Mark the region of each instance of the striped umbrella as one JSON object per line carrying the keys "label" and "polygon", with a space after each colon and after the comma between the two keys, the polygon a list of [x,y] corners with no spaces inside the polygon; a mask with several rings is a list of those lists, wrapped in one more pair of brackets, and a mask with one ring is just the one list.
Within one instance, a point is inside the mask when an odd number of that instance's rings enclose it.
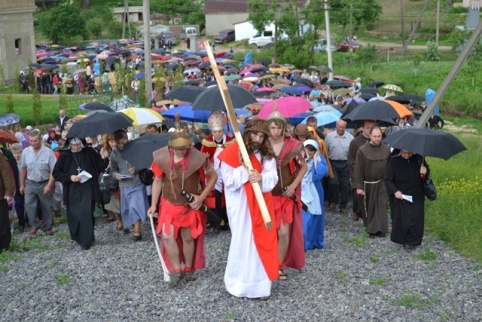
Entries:
{"label": "striped umbrella", "polygon": [[159,123],[163,121],[164,119],[159,113],[148,108],[134,108],[130,107],[132,108],[125,109],[118,112],[123,113],[129,117],[134,121],[132,125],[136,126],[138,125],[154,123]]}

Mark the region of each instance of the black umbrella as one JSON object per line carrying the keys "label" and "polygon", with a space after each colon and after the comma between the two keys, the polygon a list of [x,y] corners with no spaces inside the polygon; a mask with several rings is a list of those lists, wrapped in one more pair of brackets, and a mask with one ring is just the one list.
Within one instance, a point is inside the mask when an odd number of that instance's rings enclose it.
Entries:
{"label": "black umbrella", "polygon": [[249,71],[253,73],[260,72],[264,72],[269,70],[267,68],[263,66],[264,67],[256,67],[250,70],[252,71]]}
{"label": "black umbrella", "polygon": [[295,82],[298,84],[304,84],[312,88],[314,84],[313,83],[313,82],[305,78],[297,78],[299,79],[294,79],[294,83]]}
{"label": "black umbrella", "polygon": [[163,54],[167,51],[164,50],[166,49],[160,48],[157,49],[153,49],[152,52],[154,53]]}
{"label": "black umbrella", "polygon": [[414,94],[405,94],[401,96],[405,97],[413,102],[420,102],[425,100],[426,99],[418,95]]}
{"label": "black umbrella", "polygon": [[113,110],[108,106],[104,104],[97,102],[93,102],[91,103],[85,104],[84,109],[91,111],[102,110],[110,112],[113,112]]}
{"label": "black umbrella", "polygon": [[47,71],[50,71],[58,68],[60,67],[56,64],[44,64],[42,68]]}
{"label": "black umbrella", "polygon": [[334,89],[341,88],[348,88],[352,86],[351,84],[346,82],[335,80],[331,80],[326,82],[326,84],[330,86],[330,87]]}
{"label": "black umbrella", "polygon": [[362,94],[371,94],[375,95],[379,93],[379,90],[377,88],[371,87],[364,87],[359,90]]}
{"label": "black umbrella", "polygon": [[266,66],[272,63],[272,61],[268,59],[261,59],[257,62],[259,63]]}
{"label": "black umbrella", "polygon": [[106,58],[105,62],[110,65],[115,64],[113,63],[117,62],[118,58],[114,56],[110,56]]}
{"label": "black umbrella", "polygon": [[327,66],[317,66],[319,67],[315,67],[314,69],[319,71],[324,74],[331,73],[332,71],[332,69]]}
{"label": "black umbrella", "polygon": [[411,127],[399,131],[388,136],[383,141],[395,149],[407,150],[425,157],[427,156],[440,158],[447,160],[452,156],[467,149],[456,137],[449,133],[443,131]]}
{"label": "black umbrella", "polygon": [[164,147],[168,145],[169,139],[171,134],[169,133],[167,134],[147,134],[138,139],[131,141],[126,143],[122,152],[122,157],[138,169],[149,169],[153,161],[153,152]]}
{"label": "black umbrella", "polygon": [[28,65],[30,66],[28,67],[35,68],[42,68],[42,65],[37,63],[32,63]]}
{"label": "black umbrella", "polygon": [[211,65],[209,61],[208,61],[201,63],[198,68],[203,69],[212,67],[211,66]]}
{"label": "black umbrella", "polygon": [[373,87],[377,88],[382,86],[386,84],[385,83],[381,81],[374,81],[370,83],[369,86],[369,87]]}
{"label": "black umbrella", "polygon": [[226,54],[221,58],[226,59],[233,59],[234,57],[234,55],[230,53]]}
{"label": "black umbrella", "polygon": [[118,53],[125,56],[127,55],[130,55],[132,52],[129,50],[125,49],[123,50],[122,50]]}
{"label": "black umbrella", "polygon": [[190,102],[194,102],[200,93],[201,94],[204,90],[205,92],[205,88],[201,87],[193,86],[182,86],[174,89],[170,91],[166,94],[166,97],[170,99],[177,99],[181,101]]}
{"label": "black umbrella", "polygon": [[214,80],[206,82],[205,82],[204,86],[207,87],[211,86],[212,85],[217,85],[217,82]]}
{"label": "black umbrella", "polygon": [[404,95],[394,95],[392,96],[386,97],[386,100],[394,101],[399,103],[402,104],[408,104],[412,101]]}
{"label": "black umbrella", "polygon": [[195,86],[199,86],[200,82],[199,80],[189,80],[185,81],[185,84],[188,85]]}
{"label": "black umbrella", "polygon": [[377,96],[376,95],[367,93],[362,93],[362,95],[360,95],[360,99],[361,98],[365,100],[368,101],[372,98]]}
{"label": "black umbrella", "polygon": [[113,133],[118,130],[131,126],[134,121],[122,113],[105,113],[99,112],[91,115],[74,123],[68,132],[67,137],[76,137],[83,138],[92,136],[100,134],[106,134]]}
{"label": "black umbrella", "polygon": [[[202,92],[192,104],[193,110],[203,110],[216,111],[218,110],[225,111],[225,106],[219,89],[216,85]],[[251,92],[247,91],[244,87],[236,85],[227,85],[233,104],[233,108],[242,108],[249,104],[258,102],[256,99]]]}

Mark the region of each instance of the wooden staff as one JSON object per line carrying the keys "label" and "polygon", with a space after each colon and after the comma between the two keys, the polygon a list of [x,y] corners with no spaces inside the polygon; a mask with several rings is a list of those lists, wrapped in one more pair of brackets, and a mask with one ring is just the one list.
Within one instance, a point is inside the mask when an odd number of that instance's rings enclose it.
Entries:
{"label": "wooden staff", "polygon": [[[244,143],[243,138],[240,132],[229,91],[223,76],[220,75],[209,41],[204,41],[204,45],[215,76],[216,81],[222,97],[227,113],[232,125],[235,137],[237,141],[245,164],[250,172],[253,168],[249,156]],[[251,183],[261,212],[261,214],[267,230],[272,230],[272,225],[271,218],[264,199],[259,183]]]}

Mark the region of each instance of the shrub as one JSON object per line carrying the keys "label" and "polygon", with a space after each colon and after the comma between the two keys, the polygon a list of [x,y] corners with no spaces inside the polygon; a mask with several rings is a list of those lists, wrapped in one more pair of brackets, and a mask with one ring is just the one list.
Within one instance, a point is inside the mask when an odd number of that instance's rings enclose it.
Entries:
{"label": "shrub", "polygon": [[435,43],[436,42],[430,41],[428,41],[427,44],[427,55],[426,57],[427,61],[439,61],[440,59],[440,55],[438,49],[438,48]]}
{"label": "shrub", "polygon": [[123,29],[122,23],[114,21],[111,21],[108,25],[108,29],[109,37],[115,39],[119,39],[122,35],[122,27]]}
{"label": "shrub", "polygon": [[103,27],[103,22],[102,20],[98,18],[94,18],[87,21],[87,28],[91,34],[93,36],[96,38],[100,37]]}

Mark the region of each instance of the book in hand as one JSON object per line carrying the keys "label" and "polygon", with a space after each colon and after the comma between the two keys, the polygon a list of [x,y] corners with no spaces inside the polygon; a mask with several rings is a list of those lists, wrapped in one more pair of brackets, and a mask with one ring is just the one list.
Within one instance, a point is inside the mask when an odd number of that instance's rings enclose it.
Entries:
{"label": "book in hand", "polygon": [[402,194],[402,199],[407,201],[411,203],[413,203],[413,197],[410,195],[406,195]]}

